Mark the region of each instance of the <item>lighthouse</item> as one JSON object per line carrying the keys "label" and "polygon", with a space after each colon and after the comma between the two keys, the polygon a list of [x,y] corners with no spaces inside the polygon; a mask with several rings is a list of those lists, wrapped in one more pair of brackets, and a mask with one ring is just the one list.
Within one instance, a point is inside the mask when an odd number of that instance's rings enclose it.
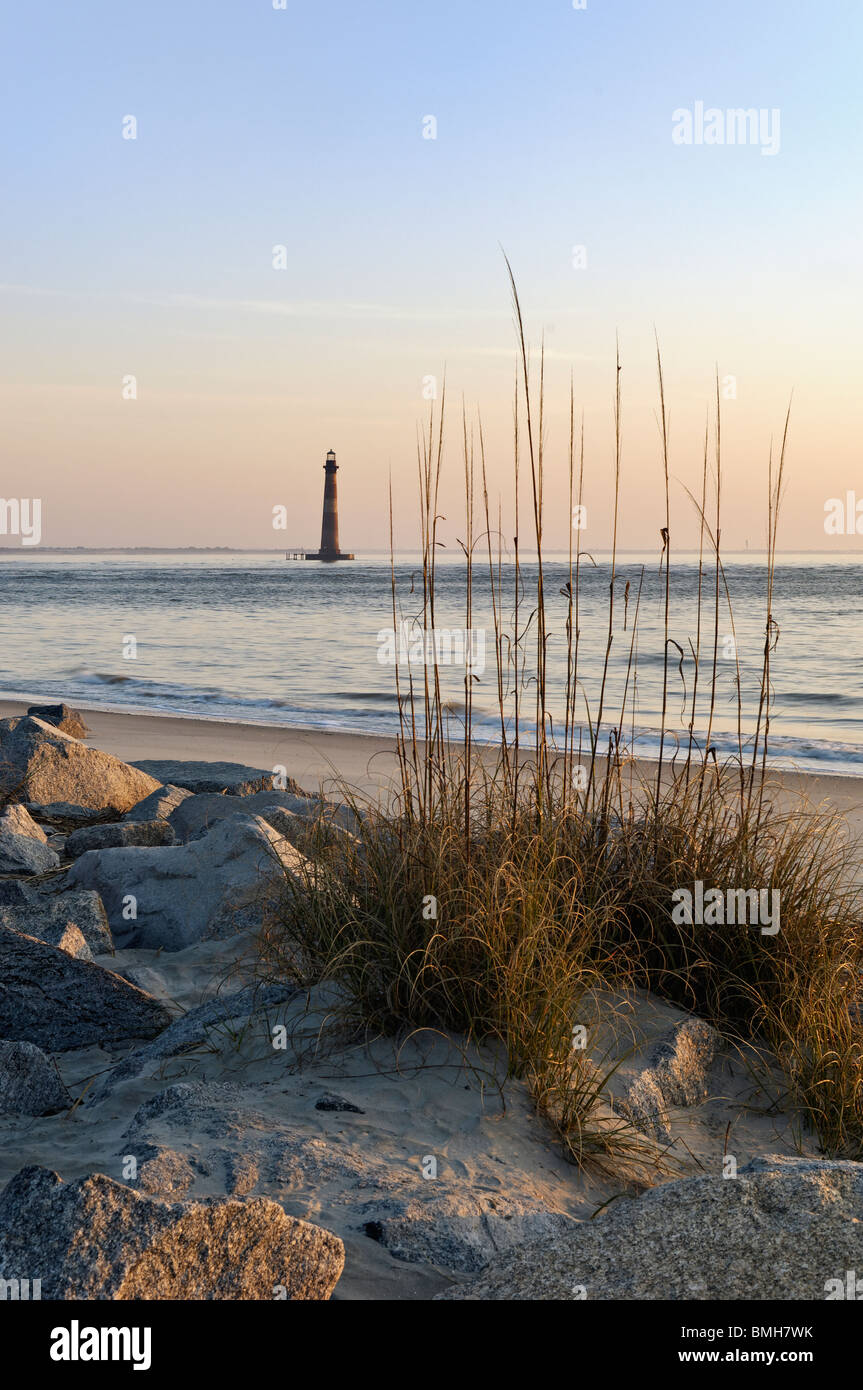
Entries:
{"label": "lighthouse", "polygon": [[335,452],[331,450],[327,453],[324,467],[325,477],[322,521],[321,544],[319,552],[307,553],[305,559],[329,562],[355,559],[353,554],[340,551],[339,542],[337,483],[336,475],[338,470]]}

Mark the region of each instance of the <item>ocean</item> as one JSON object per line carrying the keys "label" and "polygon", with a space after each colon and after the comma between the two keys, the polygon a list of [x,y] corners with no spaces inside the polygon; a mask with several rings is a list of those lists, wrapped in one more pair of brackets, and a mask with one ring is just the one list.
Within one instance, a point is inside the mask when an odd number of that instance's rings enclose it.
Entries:
{"label": "ocean", "polygon": [[[390,734],[398,727],[394,654],[402,684],[424,681],[412,620],[420,611],[421,567],[419,555],[396,555],[398,618],[394,640],[389,557],[374,554],[336,565],[286,560],[283,554],[141,553],[28,553],[0,550],[0,694],[9,699],[35,698],[81,706],[259,724]],[[779,637],[772,658],[771,759],[776,765],[859,775],[863,770],[863,638],[859,557],[785,554],[778,559],[773,602]],[[605,706],[613,720],[628,668],[637,589],[643,574],[637,641],[637,673],[625,727],[633,751],[648,756],[656,751],[662,699],[664,582],[656,556],[619,556],[616,615]],[[439,670],[456,736],[465,699],[461,643],[474,644],[474,725],[477,736],[492,739],[500,734],[487,562],[479,555],[474,574],[472,636],[464,639],[464,561],[443,557],[438,570],[436,630],[443,633]],[[713,742],[720,757],[737,749],[736,671],[739,660],[746,740],[755,725],[764,637],[764,557],[737,554],[724,561],[735,616],[733,630],[723,593],[720,607],[719,662]],[[689,644],[696,636],[697,564],[692,556],[673,560],[668,695],[668,729],[686,746],[693,667]],[[595,720],[608,626],[609,559],[582,561],[579,724]],[[568,557],[554,555],[545,562],[549,702],[556,731],[562,716],[565,684]],[[712,576],[705,574],[701,693],[706,697],[713,643]],[[522,563],[521,624],[534,608],[536,566]],[[511,628],[514,569],[504,563],[504,625]],[[529,735],[534,686],[522,690],[522,728]],[[704,738],[707,704],[702,697],[694,737]],[[528,676],[535,647],[532,627],[527,640]]]}

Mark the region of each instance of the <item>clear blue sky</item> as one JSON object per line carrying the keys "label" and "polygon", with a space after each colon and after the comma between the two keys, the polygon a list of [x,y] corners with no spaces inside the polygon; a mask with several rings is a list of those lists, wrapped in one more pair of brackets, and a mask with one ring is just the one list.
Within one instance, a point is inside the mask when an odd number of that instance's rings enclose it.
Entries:
{"label": "clear blue sky", "polygon": [[[639,545],[655,534],[644,475],[655,453],[650,357],[654,322],[661,333],[681,431],[680,473],[688,477],[716,360],[740,382],[729,429],[732,524],[740,541],[764,486],[754,478],[792,385],[797,393],[800,488],[789,504],[789,544],[822,544],[822,498],[863,481],[859,459],[860,169],[862,6],[849,0],[620,3],[592,0],[579,12],[566,0],[299,4],[275,11],[270,0],[86,3],[3,6],[2,307],[7,328],[0,356],[7,434],[4,493],[44,491],[52,543],[272,543],[266,520],[272,504],[292,500],[298,542],[315,539],[324,450],[339,449],[342,487],[361,536],[341,529],[353,548],[387,541],[382,501],[388,469],[412,473],[422,377],[447,367],[453,391],[482,408],[503,488],[513,340],[499,242],[514,262],[534,341],[546,328],[551,387],[565,394],[571,361],[598,464],[605,468],[614,335],[620,331],[631,410],[632,505],[624,538]],[[672,112],[702,100],[706,106],[780,108],[781,152],[771,159],[755,148],[680,148],[671,141]],[[549,414],[550,466],[561,470],[563,398]],[[138,401],[121,401],[120,380],[137,376]],[[287,246],[288,270],[272,269],[272,245]],[[572,269],[572,245],[587,246],[587,270]],[[121,122],[134,114],[139,138],[122,140]],[[424,116],[437,118],[437,140],[422,140]],[[410,485],[396,495],[408,519]],[[115,534],[119,509],[129,536]]]}

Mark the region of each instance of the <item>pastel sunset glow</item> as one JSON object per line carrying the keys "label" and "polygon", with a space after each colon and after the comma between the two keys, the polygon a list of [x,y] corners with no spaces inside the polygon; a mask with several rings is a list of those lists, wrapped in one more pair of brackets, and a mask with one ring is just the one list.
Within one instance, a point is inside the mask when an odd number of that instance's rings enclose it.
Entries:
{"label": "pastel sunset glow", "polygon": [[[416,543],[416,434],[447,375],[449,451],[442,496],[449,544],[460,531],[462,401],[475,432],[481,415],[492,498],[510,507],[515,340],[503,248],[513,264],[536,365],[545,339],[547,545],[566,548],[569,374],[586,437],[586,494],[594,546],[609,544],[615,334],[621,343],[624,445],[620,545],[653,549],[662,523],[654,329],[661,343],[671,424],[672,503],[677,546],[696,543],[694,516],[680,482],[697,489],[705,426],[718,367],[723,393],[726,546],[763,546],[768,452],[794,396],[781,548],[854,549],[861,538],[824,535],[825,503],[863,485],[858,339],[860,182],[852,175],[863,11],[849,0],[804,3],[632,4],[444,0],[434,7],[384,0],[367,7],[336,0],[312,6],[154,0],[145,6],[94,5],[23,7],[7,27],[3,119],[2,411],[4,496],[42,496],[45,546],[310,546],[319,535],[323,455],[339,454],[343,541],[353,550],[388,547],[387,479],[393,473],[397,546]],[[771,143],[732,144],[722,126],[680,143],[681,112],[766,112]],[[273,536],[272,508],[289,507],[289,530]]]}

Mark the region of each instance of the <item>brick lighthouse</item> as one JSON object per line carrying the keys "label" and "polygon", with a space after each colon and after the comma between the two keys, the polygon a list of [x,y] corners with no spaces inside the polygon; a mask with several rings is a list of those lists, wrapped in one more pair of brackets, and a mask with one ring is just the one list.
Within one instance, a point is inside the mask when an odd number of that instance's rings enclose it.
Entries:
{"label": "brick lighthouse", "polygon": [[355,559],[353,554],[340,551],[339,544],[337,485],[336,475],[338,470],[335,452],[331,449],[327,454],[324,466],[325,478],[320,552],[306,553],[305,559],[329,562]]}

